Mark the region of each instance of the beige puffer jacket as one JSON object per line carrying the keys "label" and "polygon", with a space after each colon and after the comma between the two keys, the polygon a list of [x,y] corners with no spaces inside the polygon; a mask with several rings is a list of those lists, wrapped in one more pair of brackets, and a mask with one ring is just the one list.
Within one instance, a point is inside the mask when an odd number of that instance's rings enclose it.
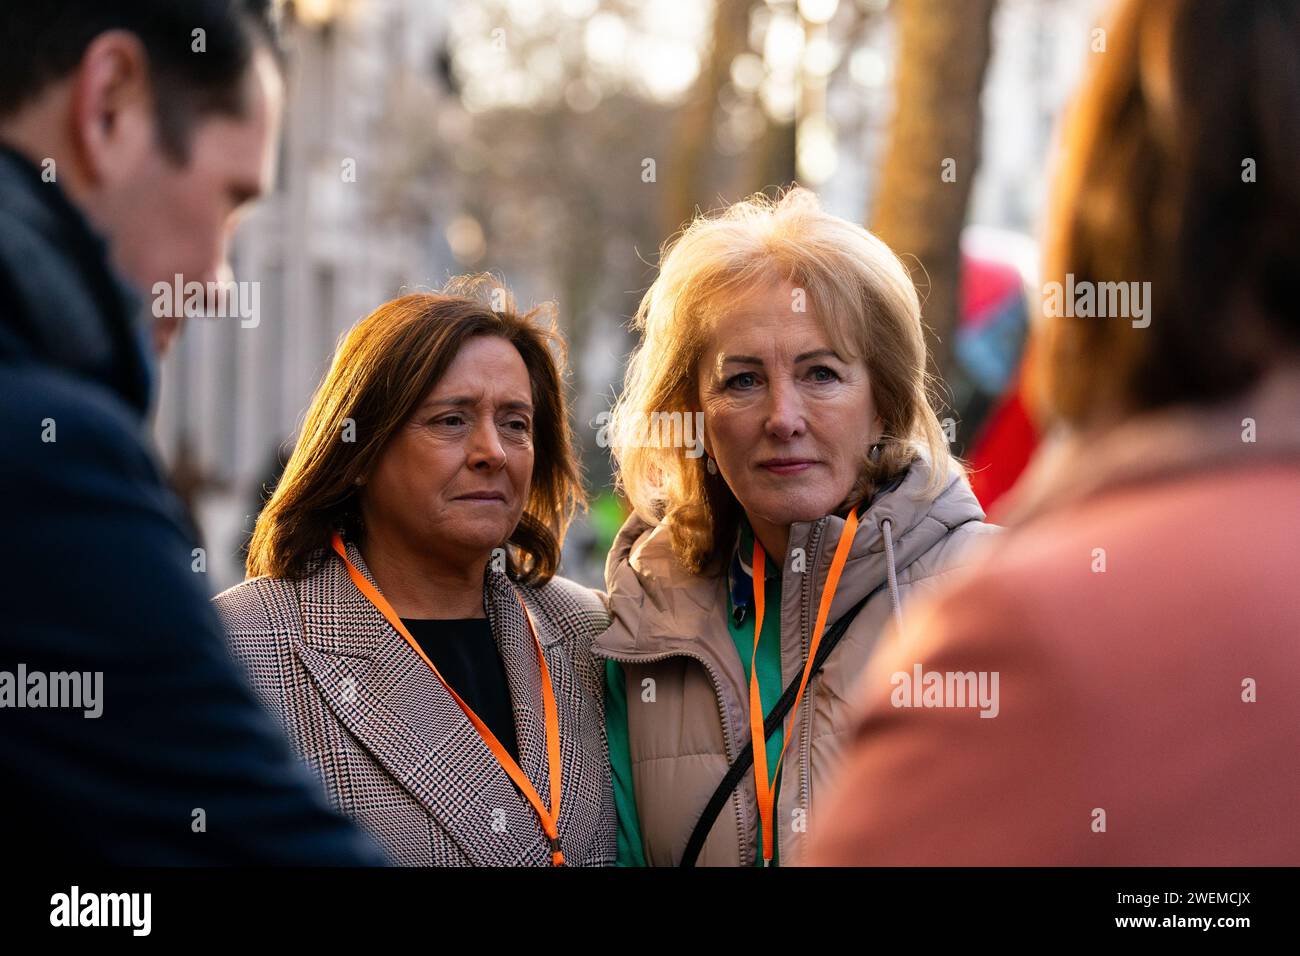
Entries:
{"label": "beige puffer jacket", "polygon": [[[646,862],[653,866],[678,865],[698,817],[731,763],[749,740],[747,690],[743,668],[727,626],[728,600],[726,575],[709,578],[689,574],[673,555],[666,527],[651,527],[634,515],[620,532],[606,566],[612,624],[593,644],[593,654],[622,663],[627,679],[628,730],[633,783]],[[832,623],[867,594],[876,590],[806,691],[790,734],[777,801],[777,849],[782,865],[797,862],[809,829],[817,827],[816,800],[826,792],[854,726],[854,687],[880,635],[901,604],[904,635],[908,602],[974,556],[976,540],[998,529],[983,523],[984,513],[956,465],[943,492],[931,502],[916,499],[929,480],[929,463],[918,459],[897,488],[879,495],[862,518],[830,612]],[[796,574],[786,560],[781,604],[782,682],[786,686],[803,668],[820,597],[844,520],[831,515],[815,522],[794,524],[789,537],[790,557],[801,549],[808,571]],[[699,865],[732,866],[755,862],[759,819],[751,770],[718,816],[698,860]]]}

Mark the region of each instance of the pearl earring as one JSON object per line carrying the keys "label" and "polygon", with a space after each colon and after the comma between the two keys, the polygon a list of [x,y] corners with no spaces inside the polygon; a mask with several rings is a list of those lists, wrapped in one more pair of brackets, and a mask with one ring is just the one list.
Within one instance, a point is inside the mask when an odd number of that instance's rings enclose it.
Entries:
{"label": "pearl earring", "polygon": [[706,457],[706,471],[711,475],[718,475],[718,469],[715,460],[711,457]]}

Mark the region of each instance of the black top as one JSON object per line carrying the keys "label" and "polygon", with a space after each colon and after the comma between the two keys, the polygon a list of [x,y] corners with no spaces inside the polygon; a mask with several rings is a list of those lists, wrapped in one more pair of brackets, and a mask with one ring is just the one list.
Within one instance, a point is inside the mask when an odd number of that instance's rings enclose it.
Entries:
{"label": "black top", "polygon": [[437,620],[403,619],[403,623],[447,682],[488,727],[515,760],[520,760],[508,680],[487,618]]}

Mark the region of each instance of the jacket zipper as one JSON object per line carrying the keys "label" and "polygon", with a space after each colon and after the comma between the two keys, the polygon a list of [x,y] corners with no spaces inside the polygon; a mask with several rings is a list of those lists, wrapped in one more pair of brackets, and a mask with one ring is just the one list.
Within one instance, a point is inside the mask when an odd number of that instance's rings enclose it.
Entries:
{"label": "jacket zipper", "polygon": [[[723,730],[725,755],[728,768],[734,762],[736,753],[735,742],[729,717],[726,709],[721,682],[714,667],[701,656],[687,651],[675,651],[649,656],[639,656],[619,655],[600,648],[598,656],[628,664],[647,664],[660,662],[669,658],[679,656],[693,659],[703,666],[713,683]],[[738,847],[742,856],[745,846],[745,829],[740,800],[734,800],[737,827]]]}
{"label": "jacket zipper", "polygon": [[[800,751],[802,757],[800,771],[800,796],[805,815],[810,812],[811,738],[813,708],[811,704],[814,691],[811,680],[805,691],[805,700],[801,702],[802,733]],[[816,573],[805,574],[801,583],[801,625],[800,630],[802,657],[806,664],[810,648],[810,630],[815,621],[809,621],[812,595],[812,580]],[[825,519],[821,519],[811,530],[808,544],[809,556],[808,567],[814,569],[818,566],[821,538],[824,529]]]}

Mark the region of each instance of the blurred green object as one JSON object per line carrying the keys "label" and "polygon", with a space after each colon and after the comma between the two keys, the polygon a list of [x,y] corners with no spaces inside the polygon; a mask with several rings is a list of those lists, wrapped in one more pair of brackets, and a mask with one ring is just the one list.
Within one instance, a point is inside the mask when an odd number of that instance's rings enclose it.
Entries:
{"label": "blurred green object", "polygon": [[592,503],[590,509],[590,521],[596,540],[596,547],[600,553],[608,551],[627,516],[627,511],[622,501],[612,490],[606,489],[599,494]]}

